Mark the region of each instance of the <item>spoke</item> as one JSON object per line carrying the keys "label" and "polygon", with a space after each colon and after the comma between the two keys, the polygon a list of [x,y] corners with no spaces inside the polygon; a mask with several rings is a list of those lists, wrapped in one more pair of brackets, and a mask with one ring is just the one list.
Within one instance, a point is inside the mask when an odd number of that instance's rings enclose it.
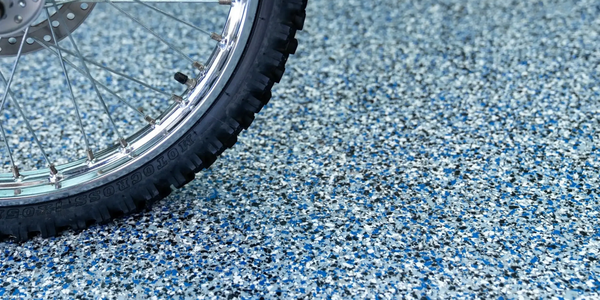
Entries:
{"label": "spoke", "polygon": [[148,4],[143,2],[144,1],[136,0],[132,0],[147,7],[166,16],[174,20],[182,23],[198,31],[208,35],[214,38],[217,36],[221,37],[218,34],[209,32],[194,25],[188,22],[182,20],[160,9]]}
{"label": "spoke", "polygon": [[[82,38],[76,38],[72,35],[75,28],[61,29],[57,26],[48,26],[49,30],[46,34],[42,33],[34,37],[35,26],[24,26],[21,31],[22,37],[18,45],[14,62],[9,62],[11,70],[0,71],[0,118],[0,149],[5,146],[7,153],[4,158],[4,166],[7,167],[6,156],[8,156],[12,169],[13,181],[10,175],[4,177],[6,182],[0,188],[20,186],[22,180],[24,185],[40,179],[36,166],[46,175],[41,184],[54,183],[56,189],[61,188],[60,181],[64,178],[71,178],[72,174],[81,175],[83,169],[91,174],[95,171],[94,164],[89,161],[95,161],[94,154],[105,153],[111,157],[116,151],[117,157],[121,157],[119,150],[118,145],[109,147],[101,152],[95,152],[104,149],[104,145],[99,145],[94,136],[85,134],[97,130],[86,112],[90,104],[99,109],[99,103],[104,111],[99,113],[100,120],[104,118],[102,130],[110,129],[107,134],[109,139],[118,138],[121,146],[130,133],[125,130],[130,126],[120,121],[128,121],[137,130],[131,136],[135,138],[143,137],[144,146],[148,145],[153,146],[165,133],[163,127],[171,126],[171,120],[178,121],[181,116],[186,116],[190,111],[185,96],[178,96],[171,93],[171,89],[159,82],[142,74],[127,72],[126,66],[120,66],[118,62],[103,59],[88,51]],[[193,75],[184,83],[188,86],[187,93],[196,83],[197,77],[203,74],[205,66],[199,63],[196,51],[180,40],[164,33],[161,25],[150,22],[147,15],[170,20],[183,25],[178,25],[183,31],[190,30],[203,38],[204,33],[217,42],[224,38],[219,34],[211,32],[213,26],[205,26],[190,19],[170,9],[175,4],[180,3],[213,4],[213,9],[217,5],[232,5],[246,8],[239,0],[46,0],[40,3],[45,12],[44,19],[51,23],[51,16],[59,11],[63,5],[73,4],[77,6],[82,5],[81,9],[86,10],[82,3],[108,3],[123,15],[120,19],[139,32],[145,32],[141,35],[147,39],[149,34],[161,41],[152,43],[158,47],[169,52],[168,56],[178,61],[177,65],[190,63],[195,71],[188,70]],[[23,75],[28,63],[36,63],[22,56],[34,50],[24,43],[31,44],[33,40],[51,53],[42,53],[45,59],[53,60],[58,58],[61,68],[53,78],[58,80],[58,84],[67,84],[69,95],[45,95],[56,97],[68,102],[61,104],[57,102],[46,105],[46,110],[62,105],[76,114],[78,120],[74,120],[70,113],[70,120],[64,119],[60,123],[67,121],[67,125],[80,130],[83,137],[83,143],[79,137],[70,142],[76,151],[87,151],[88,160],[80,157],[71,162],[72,158],[67,156],[59,155],[61,144],[55,139],[54,134],[47,135],[49,129],[52,134],[53,128],[60,124],[40,123],[36,121],[50,121],[46,116],[40,115],[33,111],[28,96],[29,90],[38,88],[29,81]],[[175,101],[179,103],[164,102],[170,107],[163,112],[161,107],[153,107],[146,111],[146,103],[140,106],[147,96],[157,96],[155,93],[169,97],[168,101]],[[240,11],[241,15],[235,15],[230,12],[226,25],[234,21],[238,24],[243,24],[244,11]],[[127,106],[141,116],[145,120],[141,121],[121,106]],[[20,174],[19,169],[30,165],[34,168],[30,171],[24,172],[25,177]],[[65,24],[70,21],[63,15],[53,17],[59,19],[60,24]],[[60,46],[60,34],[69,39],[72,47],[65,42]],[[229,64],[228,56],[224,56],[219,65]],[[130,3],[138,6],[133,6],[132,10],[118,3]],[[159,116],[157,120],[151,118],[146,114],[154,114],[155,109]],[[29,159],[22,155],[34,150],[34,156]],[[87,99],[80,94],[86,90],[89,97],[98,97],[95,99]],[[206,86],[212,93],[214,83],[208,82]],[[136,92],[141,90],[143,94],[141,99],[136,99]],[[78,72],[86,78],[82,83],[80,78]],[[21,193],[21,189],[15,189],[15,196]],[[61,167],[64,160],[69,162],[65,167]],[[229,7],[219,7],[226,13]],[[45,57],[52,53],[57,58]],[[169,117],[164,124],[163,116]],[[138,131],[140,123],[144,129]],[[136,29],[132,22],[141,27]],[[115,136],[109,131],[114,128]],[[71,12],[67,18],[73,19]],[[17,49],[17,45],[13,45],[13,51]],[[96,176],[106,176],[99,172]],[[146,6],[139,11],[140,5]],[[145,121],[153,126],[146,126]],[[64,79],[61,78],[60,73],[64,74]],[[6,117],[1,115],[3,109]],[[82,177],[85,181],[90,177]],[[93,93],[88,84],[92,85]],[[112,15],[120,13],[113,11]],[[80,95],[75,97],[75,91]],[[57,172],[57,166],[62,172]],[[69,101],[63,97],[70,97]],[[63,86],[62,93],[66,92]],[[48,181],[48,168],[50,176]],[[165,3],[163,8],[160,3]],[[80,90],[80,84],[84,85]],[[21,118],[24,122],[21,126]],[[9,141],[7,136],[12,137]],[[87,123],[83,123],[84,118]]]}
{"label": "spoke", "polygon": [[[115,97],[121,102],[133,110],[143,118],[147,121],[152,124],[154,120],[141,112],[131,104],[125,100],[117,94],[111,89],[103,84],[92,77],[87,77],[88,75],[82,70],[72,62],[67,59],[63,57],[61,59],[67,64],[84,76],[93,81],[96,85],[105,90],[109,93]],[[57,56],[59,55],[57,51],[51,49],[46,43],[34,38],[35,43],[36,42],[53,54]]]}
{"label": "spoke", "polygon": [[[86,152],[88,157],[93,156],[89,141],[84,128],[80,114],[79,107],[75,98],[73,91],[72,84],[62,58],[62,54],[60,50],[58,50],[60,64],[68,84],[69,90],[71,97],[75,110],[80,129],[82,133],[86,147]],[[58,43],[58,39],[57,41],[53,26],[49,26],[51,32],[52,38],[57,45]],[[46,15],[48,20],[50,20],[50,13],[48,8],[45,9]]]}
{"label": "spoke", "polygon": [[[93,80],[90,80],[92,84],[94,91],[95,91],[100,103],[104,109],[104,110],[107,115],[113,129],[117,135],[119,141],[121,141],[121,144],[126,144],[125,140],[119,132],[117,127],[114,121],[102,96],[99,91],[97,86]],[[71,33],[67,27],[67,34],[71,43],[76,51],[77,55],[82,63],[84,71],[87,75],[88,79],[92,78],[91,74],[74,38],[73,38]],[[94,157],[92,151],[88,149],[88,159],[92,161]],[[59,14],[60,22],[66,23],[61,13]],[[58,6],[54,5],[54,8],[58,10]],[[59,49],[59,55],[61,54]]]}
{"label": "spoke", "polygon": [[145,25],[142,22],[123,10],[112,3],[112,1],[108,0],[107,4],[108,3],[113,7],[135,22],[150,33],[160,40],[164,43],[174,51],[178,53],[187,60],[193,65],[195,65],[199,63],[195,61],[185,54],[179,49],[161,37],[155,32]]}
{"label": "spoke", "polygon": [[[171,94],[148,84],[121,72],[108,67],[104,66],[100,63],[88,58],[84,57],[83,56],[83,60],[98,67],[123,77],[130,80],[159,93],[165,95],[170,96]],[[54,44],[46,44],[53,48],[61,50],[64,53],[74,56],[76,56],[76,54],[69,50]]]}
{"label": "spoke", "polygon": [[[17,54],[11,73],[7,81],[1,71],[0,74],[0,78],[3,82],[5,86],[5,89],[2,100],[0,104],[0,112],[3,110],[8,96],[10,94],[12,100],[19,113],[23,119],[26,126],[28,130],[32,135],[34,139],[50,169],[51,175],[55,175],[57,172],[54,166],[47,155],[42,146],[31,126],[28,120],[28,118],[24,113],[16,98],[10,89],[22,52],[23,46],[28,34],[30,27],[27,27],[24,32]],[[12,160],[13,170],[17,167]]]}
{"label": "spoke", "polygon": [[29,29],[29,27],[28,26],[25,30],[24,35],[20,44],[17,54],[17,56],[13,65],[9,78],[8,82],[4,82],[6,83],[6,89],[3,94],[1,103],[0,104],[0,113],[4,108],[4,106],[7,99],[7,96],[9,92],[10,86],[12,83],[13,78],[22,53],[22,49],[28,33]]}
{"label": "spoke", "polygon": [[[143,2],[154,3],[211,3],[223,5],[231,5],[232,1],[230,0],[143,0]],[[108,0],[65,0],[61,1],[57,1],[53,2],[57,5],[60,5],[78,2],[84,2],[105,3],[110,1]],[[131,3],[135,2],[135,0],[112,0],[113,3]],[[48,2],[45,7],[53,6],[54,4]]]}
{"label": "spoke", "polygon": [[45,151],[35,133],[29,122],[29,120],[27,116],[22,109],[14,94],[8,87],[7,81],[3,74],[0,71],[0,78],[7,88],[7,90],[16,108],[20,115],[23,119],[27,129],[32,135],[35,143],[36,143],[49,167],[52,175],[55,175],[57,172]]}
{"label": "spoke", "polygon": [[13,158],[12,152],[9,145],[6,137],[5,130],[1,122],[0,123],[0,128],[2,135],[3,140],[8,153],[11,164],[11,169],[13,173],[13,175],[15,179],[19,177],[20,177],[20,175],[18,167],[17,167]]}

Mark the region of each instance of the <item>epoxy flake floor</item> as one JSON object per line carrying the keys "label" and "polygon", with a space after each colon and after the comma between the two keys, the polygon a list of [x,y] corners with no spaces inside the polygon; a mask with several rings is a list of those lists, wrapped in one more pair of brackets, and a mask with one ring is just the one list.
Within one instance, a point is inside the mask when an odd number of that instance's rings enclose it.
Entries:
{"label": "epoxy flake floor", "polygon": [[275,89],[273,99],[235,146],[190,184],[157,204],[152,210],[76,234],[70,232],[53,239],[36,238],[24,244],[3,243],[0,252],[0,293],[1,297],[44,298],[244,298],[357,298],[361,299],[422,298],[600,298],[598,225],[600,173],[600,7],[596,1],[357,1],[310,0],[298,54],[290,58],[285,78]]}

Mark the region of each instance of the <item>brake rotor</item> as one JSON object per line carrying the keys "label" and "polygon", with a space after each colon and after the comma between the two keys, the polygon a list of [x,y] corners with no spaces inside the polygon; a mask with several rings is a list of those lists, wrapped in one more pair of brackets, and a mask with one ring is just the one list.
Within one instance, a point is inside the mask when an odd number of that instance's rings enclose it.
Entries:
{"label": "brake rotor", "polygon": [[[89,16],[96,3],[92,2],[73,2],[71,3],[63,4],[55,13],[50,16],[50,20],[46,19],[39,23],[30,26],[26,41],[23,45],[22,54],[32,52],[45,48],[36,41],[53,45],[57,41],[53,41],[50,25],[52,27],[57,40],[59,41],[65,38],[81,25],[85,19]],[[27,24],[26,21],[31,22],[30,18],[34,11],[33,9],[25,10],[28,7],[39,8],[40,10],[35,17],[38,17],[45,4],[45,0],[8,0],[16,8],[11,12],[12,7],[5,8],[5,16],[0,21],[0,56],[12,56],[17,54],[23,35],[24,26],[19,27],[13,23],[19,24],[18,19],[19,15],[22,19],[20,23]],[[13,12],[21,7],[23,12],[28,12],[29,14]],[[9,34],[16,29],[17,33]],[[8,35],[1,34],[7,31]],[[6,26],[1,26],[10,21]]]}

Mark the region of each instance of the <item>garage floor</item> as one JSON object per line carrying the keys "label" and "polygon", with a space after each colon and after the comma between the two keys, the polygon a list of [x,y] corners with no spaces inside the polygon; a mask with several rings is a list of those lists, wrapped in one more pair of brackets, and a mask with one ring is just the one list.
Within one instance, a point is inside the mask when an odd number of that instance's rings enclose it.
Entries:
{"label": "garage floor", "polygon": [[70,232],[53,239],[36,238],[24,244],[2,243],[0,253],[0,296],[87,298],[225,298],[231,296],[243,298],[379,298],[499,298],[600,297],[599,235],[600,137],[600,6],[594,1],[405,1],[311,0],[298,54],[290,59],[285,78],[275,89],[271,103],[259,114],[250,131],[243,133],[237,145],[188,186],[156,204],[152,210],[77,234]]}

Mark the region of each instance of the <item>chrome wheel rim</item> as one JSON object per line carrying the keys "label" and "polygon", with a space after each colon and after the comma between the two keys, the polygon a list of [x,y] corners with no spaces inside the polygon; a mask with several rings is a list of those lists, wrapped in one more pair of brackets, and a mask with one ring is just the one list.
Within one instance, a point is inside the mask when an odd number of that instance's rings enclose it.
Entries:
{"label": "chrome wheel rim", "polygon": [[[46,158],[46,167],[29,170],[18,169],[18,162],[10,163],[11,173],[5,172],[0,175],[0,206],[14,205],[47,201],[77,194],[103,185],[138,169],[145,163],[163,154],[167,159],[177,159],[178,153],[162,153],[185,134],[204,114],[220,93],[236,66],[247,42],[257,9],[257,0],[237,0],[220,2],[229,6],[227,18],[220,34],[209,32],[216,45],[206,62],[200,63],[188,57],[188,63],[198,70],[197,74],[191,75],[183,93],[172,95],[160,89],[156,92],[162,94],[170,104],[167,109],[156,116],[150,116],[142,112],[136,114],[147,123],[144,127],[132,134],[118,137],[111,146],[105,148],[89,146],[89,141],[83,142],[86,146],[85,155],[74,160],[59,164],[53,162],[52,158]],[[67,55],[80,58],[80,64],[66,62],[61,58],[63,72],[67,67],[72,72],[78,71],[88,79],[94,90],[103,90],[104,94],[123,98],[92,76],[89,67],[94,62],[81,54],[77,46],[70,50],[63,46],[56,47],[35,39],[51,56],[60,57]],[[2,146],[11,150],[10,133],[1,125],[0,131],[9,137],[3,139]],[[4,103],[19,96],[4,88],[3,95]],[[120,10],[114,2],[103,3],[126,15],[126,11]],[[166,45],[171,50],[178,52],[177,45]],[[137,4],[148,7],[148,3],[132,0]],[[9,87],[13,76],[5,78]],[[125,106],[129,99],[125,98],[120,103]],[[145,26],[141,20],[136,18],[140,26]],[[18,101],[13,101],[13,106],[18,107]],[[165,11],[154,10],[164,15]],[[110,120],[110,113],[107,108],[106,112]],[[160,40],[166,44],[171,42],[164,40]],[[131,111],[137,107],[128,107]],[[35,135],[32,144],[36,144]],[[141,80],[135,84],[145,83]],[[119,74],[129,76],[125,72]],[[2,120],[6,125],[8,120]],[[119,131],[114,129],[118,136]],[[15,161],[11,158],[6,160]],[[208,2],[203,0],[195,1]]]}

